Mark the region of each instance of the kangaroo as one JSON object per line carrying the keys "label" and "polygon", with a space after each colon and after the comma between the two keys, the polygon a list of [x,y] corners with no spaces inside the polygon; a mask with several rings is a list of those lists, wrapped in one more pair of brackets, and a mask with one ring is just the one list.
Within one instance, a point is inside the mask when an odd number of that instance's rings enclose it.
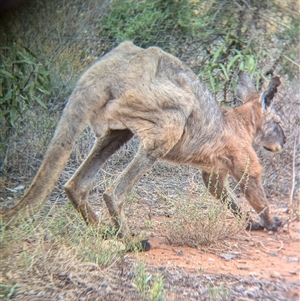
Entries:
{"label": "kangaroo", "polygon": [[[88,201],[89,187],[94,176],[109,157],[136,134],[140,140],[140,147],[135,157],[118,178],[104,193],[103,197],[115,227],[119,230],[122,236],[130,235],[123,208],[126,197],[142,175],[159,159],[176,164],[187,164],[202,169],[204,182],[217,199],[223,201],[230,198],[223,186],[227,173],[239,181],[247,199],[260,217],[260,222],[252,225],[252,229],[266,229],[276,231],[280,225],[280,220],[270,217],[268,204],[261,181],[262,169],[252,144],[256,143],[273,152],[280,152],[285,142],[285,136],[277,116],[270,106],[280,84],[280,77],[273,77],[267,89],[260,96],[247,73],[240,73],[237,94],[242,100],[244,104],[239,107],[231,109],[220,107],[211,94],[189,67],[173,56],[156,47],[143,49],[134,45],[130,42],[124,42],[105,55],[83,73],[67,103],[39,170],[28,190],[17,205],[3,213],[2,218],[8,224],[19,211],[25,217],[34,214],[50,195],[69,157],[77,137],[87,124],[91,127],[95,135],[95,144],[89,155],[65,186],[66,195],[88,224],[95,225],[99,222]],[[238,217],[240,213],[239,205],[230,200],[230,208]],[[247,169],[247,179],[242,178]]]}

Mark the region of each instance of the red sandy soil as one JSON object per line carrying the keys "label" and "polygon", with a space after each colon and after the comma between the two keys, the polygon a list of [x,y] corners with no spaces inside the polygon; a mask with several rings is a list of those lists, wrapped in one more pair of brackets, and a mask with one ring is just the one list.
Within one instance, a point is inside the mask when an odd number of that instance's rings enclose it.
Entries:
{"label": "red sandy soil", "polygon": [[[246,231],[229,241],[230,249],[224,252],[223,248],[206,251],[199,249],[184,246],[182,247],[177,247],[170,245],[162,238],[152,238],[149,240],[152,247],[150,251],[144,253],[143,257],[148,264],[155,266],[175,266],[184,268],[191,273],[194,272],[209,274],[221,274],[239,276],[251,276],[257,279],[285,279],[286,281],[299,282],[300,268],[300,254],[299,250],[300,244],[300,222],[295,221],[286,226],[277,233],[269,233],[265,231],[256,231],[250,232]],[[300,291],[296,292],[300,297]]]}

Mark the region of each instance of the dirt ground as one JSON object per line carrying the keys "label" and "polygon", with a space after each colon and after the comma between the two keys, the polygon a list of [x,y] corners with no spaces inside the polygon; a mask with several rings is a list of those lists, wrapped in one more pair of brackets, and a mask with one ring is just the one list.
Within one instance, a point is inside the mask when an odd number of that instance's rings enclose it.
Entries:
{"label": "dirt ground", "polygon": [[[271,213],[280,217],[284,224],[278,232],[274,233],[263,231],[240,231],[237,235],[222,240],[222,244],[217,243],[207,247],[201,246],[194,248],[186,246],[178,246],[168,243],[166,231],[166,220],[172,219],[172,215],[167,214],[171,211],[164,206],[164,199],[158,192],[163,189],[165,194],[170,196],[174,195],[174,191],[179,188],[182,192],[191,190],[191,178],[195,177],[194,170],[184,167],[177,167],[161,164],[157,164],[139,183],[134,192],[134,200],[129,202],[126,207],[126,212],[132,229],[139,232],[144,232],[152,247],[150,251],[137,254],[127,253],[122,261],[118,260],[103,270],[96,264],[80,261],[74,257],[66,263],[66,254],[57,251],[57,247],[51,246],[47,248],[47,255],[38,266],[37,270],[28,276],[27,272],[18,268],[14,262],[14,257],[20,255],[20,250],[10,250],[1,269],[2,275],[2,282],[6,284],[17,283],[18,287],[11,300],[122,300],[126,301],[137,300],[149,300],[142,297],[132,285],[135,274],[134,266],[138,259],[146,263],[147,272],[153,275],[159,275],[163,277],[165,299],[169,301],[216,300],[299,300],[300,296],[300,255],[300,221],[290,220],[291,214],[287,212],[287,200],[271,201]],[[91,201],[95,209],[103,210],[103,203],[101,199],[101,190],[91,195]],[[109,173],[119,172],[125,162],[115,165],[110,162]],[[24,241],[27,248],[34,248],[34,243]],[[53,266],[50,271],[44,267],[52,262]],[[179,177],[181,182],[173,181],[175,173]],[[151,226],[146,228],[145,221],[151,220]],[[215,290],[216,295],[214,300],[211,290]],[[62,203],[66,199],[62,193]],[[61,261],[56,258],[62,255]]]}
{"label": "dirt ground", "polygon": [[[82,262],[62,244],[58,247],[42,240],[46,255],[35,262],[35,268],[28,272],[15,264],[24,250],[35,249],[35,242],[23,241],[14,249],[1,249],[0,285],[16,285],[17,289],[13,295],[5,300],[40,301],[54,300],[79,301],[121,301],[145,300],[132,284],[134,277],[134,266],[137,260],[141,259],[147,263],[146,269],[149,274],[162,276],[167,301],[225,300],[300,301],[300,222],[295,220],[293,215],[288,212],[290,202],[289,196],[292,176],[292,163],[294,157],[296,177],[294,203],[299,204],[299,181],[300,156],[295,123],[299,102],[299,92],[292,84],[284,81],[280,89],[278,104],[279,112],[285,123],[285,130],[288,141],[282,154],[271,154],[265,151],[258,150],[264,170],[263,184],[271,207],[272,215],[278,215],[285,224],[277,233],[269,233],[264,231],[250,232],[242,230],[237,234],[209,247],[199,246],[195,248],[168,244],[165,221],[172,219],[172,215],[164,205],[163,194],[171,198],[179,191],[193,193],[201,183],[199,172],[185,167],[172,167],[162,164],[156,164],[150,172],[138,184],[134,192],[134,202],[128,201],[126,212],[132,228],[136,231],[145,231],[152,246],[150,251],[138,254],[127,253],[123,261],[118,260],[104,269],[91,262]],[[52,1],[28,1],[23,11],[19,12],[8,26],[23,43],[36,51],[45,52],[53,64],[60,64],[65,56],[69,61],[69,47],[76,54],[77,62],[71,59],[73,71],[66,68],[66,83],[70,84],[80,68],[101,55],[98,29],[94,25],[93,20],[102,16],[103,8],[97,3],[109,1],[78,1],[64,1],[58,6]],[[40,141],[42,136],[31,123],[36,120],[38,126],[42,117],[34,114],[28,117],[28,125],[34,128],[32,132],[23,130],[13,142],[8,152],[5,170],[0,179],[0,205],[4,208],[12,206],[25,191],[21,190],[17,194],[12,192],[16,187],[28,187],[40,164],[43,151],[38,155],[30,141]],[[103,208],[102,193],[108,182],[114,179],[133,157],[134,150],[126,146],[126,150],[118,152],[103,168],[99,178],[94,184],[91,190],[91,201],[96,211]],[[73,155],[48,203],[52,206],[54,202],[63,204],[67,201],[62,187],[74,172],[92,145],[92,137],[76,144]],[[64,15],[69,17],[68,22],[61,23],[61,28],[57,25]],[[145,226],[146,221],[151,221],[150,226]],[[33,8],[25,8],[32,2]],[[28,37],[27,27],[32,31]],[[285,106],[279,102],[283,98]]]}
{"label": "dirt ground", "polygon": [[157,266],[161,265],[170,266],[181,267],[189,271],[201,271],[210,274],[215,274],[220,273],[235,276],[251,276],[256,279],[279,279],[287,281],[298,281],[300,269],[299,262],[299,242],[300,222],[292,222],[289,227],[289,231],[281,232],[277,234],[270,234],[261,231],[253,233],[246,232],[239,235],[230,242],[233,246],[231,251],[223,253],[221,249],[211,253],[184,246],[182,247],[171,246],[164,241],[166,240],[159,238],[154,238],[150,239],[152,249],[144,254],[143,258],[151,265]]}
{"label": "dirt ground", "polygon": [[[174,301],[211,300],[282,300],[295,301],[300,299],[299,266],[299,240],[300,222],[292,222],[278,233],[273,234],[262,231],[254,232],[243,232],[231,239],[225,241],[226,247],[214,248],[207,250],[182,246],[169,245],[163,237],[149,237],[152,247],[150,251],[138,254],[138,259],[134,253],[127,253],[123,261],[117,261],[104,270],[94,263],[76,261],[74,257],[71,261],[65,253],[59,254],[58,250],[49,246],[47,253],[39,268],[28,277],[26,270],[18,270],[14,263],[14,257],[19,255],[19,251],[10,250],[10,254],[4,257],[5,263],[1,265],[1,284],[17,283],[18,288],[10,300],[112,300],[122,300],[126,301],[137,300],[145,300],[132,285],[135,273],[134,265],[137,260],[141,260],[147,263],[147,271],[153,275],[159,275],[163,277],[165,300]],[[217,290],[223,286],[226,290],[226,295],[218,295],[213,299],[209,291],[209,287]],[[53,266],[51,271],[46,270],[43,266],[52,262]],[[30,248],[30,242],[23,242],[23,246]],[[62,256],[60,265],[57,257]]]}

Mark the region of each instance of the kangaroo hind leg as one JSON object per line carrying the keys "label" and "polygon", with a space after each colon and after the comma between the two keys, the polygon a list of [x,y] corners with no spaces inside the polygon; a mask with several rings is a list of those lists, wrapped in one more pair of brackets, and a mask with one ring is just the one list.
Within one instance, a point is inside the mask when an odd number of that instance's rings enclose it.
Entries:
{"label": "kangaroo hind leg", "polygon": [[112,131],[110,130],[102,137],[97,139],[92,150],[88,156],[65,186],[65,191],[69,199],[73,205],[81,214],[85,221],[89,224],[95,225],[98,224],[98,219],[88,201],[88,198],[90,186],[93,179],[96,174],[107,159],[125,143],[131,139],[133,135],[130,130],[116,130]]}
{"label": "kangaroo hind leg", "polygon": [[137,182],[157,160],[165,156],[178,141],[183,133],[184,122],[173,124],[167,117],[165,120],[161,120],[161,124],[157,125],[148,126],[147,130],[141,131],[137,133],[140,139],[140,147],[138,152],[132,161],[120,175],[112,186],[107,188],[103,195],[103,197],[107,206],[113,222],[120,235],[126,239],[131,237],[124,213],[123,206],[127,195]]}

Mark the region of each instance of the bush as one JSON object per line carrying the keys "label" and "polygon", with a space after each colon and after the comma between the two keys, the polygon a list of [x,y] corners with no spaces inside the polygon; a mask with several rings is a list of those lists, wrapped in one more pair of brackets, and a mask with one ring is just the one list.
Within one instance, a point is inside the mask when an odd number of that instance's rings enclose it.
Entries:
{"label": "bush", "polygon": [[166,237],[169,243],[181,246],[187,245],[193,247],[206,247],[223,242],[227,238],[231,237],[245,227],[246,219],[245,217],[238,219],[232,216],[226,205],[228,204],[223,204],[219,201],[208,195],[208,191],[198,199],[186,200],[181,197],[179,200],[167,200],[173,208],[170,220],[166,222],[167,232]]}
{"label": "bush", "polygon": [[38,58],[27,48],[14,44],[9,47],[0,47],[0,54],[1,61],[0,70],[0,105],[1,107],[0,118],[4,118],[4,122],[9,128],[14,127],[17,119],[24,114],[27,109],[35,102],[46,109],[45,96],[51,94],[51,83],[49,73],[45,65],[39,62]]}

